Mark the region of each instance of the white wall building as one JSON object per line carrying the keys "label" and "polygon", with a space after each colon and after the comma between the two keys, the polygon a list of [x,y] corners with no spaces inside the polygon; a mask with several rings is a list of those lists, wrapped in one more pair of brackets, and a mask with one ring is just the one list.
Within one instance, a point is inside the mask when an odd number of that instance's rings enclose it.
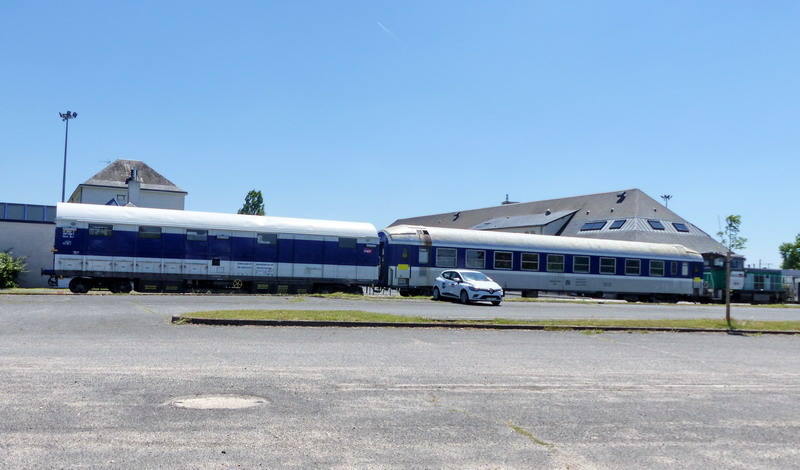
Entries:
{"label": "white wall building", "polygon": [[17,284],[24,287],[47,287],[47,277],[41,276],[41,269],[52,268],[53,260],[52,250],[54,241],[56,207],[52,206],[33,205],[9,203],[0,203],[0,252],[8,251],[14,258],[27,257],[26,270],[17,278]]}
{"label": "white wall building", "polygon": [[[187,192],[178,187],[146,164],[140,161],[119,159],[112,163],[84,183],[80,184],[69,198],[69,202],[104,205],[109,204],[125,205],[130,204],[141,207],[182,210]],[[10,250],[13,257],[27,257],[26,271],[16,280],[21,287],[47,287],[47,276],[41,276],[41,269],[52,269],[56,207],[28,204],[0,203],[0,251]]]}
{"label": "white wall building", "polygon": [[183,190],[141,161],[118,159],[88,180],[78,186],[67,202],[105,205],[109,203],[123,205],[131,204],[140,207],[183,210],[185,206],[185,199],[187,192]]}

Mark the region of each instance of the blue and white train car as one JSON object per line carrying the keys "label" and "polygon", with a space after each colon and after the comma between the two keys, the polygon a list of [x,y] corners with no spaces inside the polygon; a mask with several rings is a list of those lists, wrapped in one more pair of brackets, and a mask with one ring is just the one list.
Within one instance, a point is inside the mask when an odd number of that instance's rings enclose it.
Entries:
{"label": "blue and white train car", "polygon": [[379,269],[379,241],[376,228],[368,223],[343,222],[113,206],[62,203],[57,206],[55,242],[54,275],[73,278],[69,288],[74,292],[85,292],[94,287],[106,287],[114,292],[145,291],[182,291],[193,288],[226,287],[256,292],[305,293],[339,290],[360,292],[360,285],[375,284]]}
{"label": "blue and white train car", "polygon": [[522,291],[524,295],[534,295],[540,291],[573,293],[589,295],[615,294],[628,300],[654,300],[669,301],[696,298],[702,291],[703,259],[699,253],[678,245],[484,231],[401,225],[387,228],[379,233],[384,253],[381,271],[381,285],[399,289],[402,295],[428,295],[437,275],[446,269],[461,268],[482,271],[507,290]]}

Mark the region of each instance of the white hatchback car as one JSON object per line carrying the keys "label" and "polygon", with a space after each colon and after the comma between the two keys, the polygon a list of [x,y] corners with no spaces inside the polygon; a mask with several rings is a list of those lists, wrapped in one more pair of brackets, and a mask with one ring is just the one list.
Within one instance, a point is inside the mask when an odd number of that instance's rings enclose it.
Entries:
{"label": "white hatchback car", "polygon": [[450,270],[442,272],[437,278],[433,287],[433,300],[439,300],[446,298],[458,299],[461,303],[466,304],[473,301],[490,301],[495,306],[500,305],[504,295],[503,288],[487,276],[479,271],[465,270]]}

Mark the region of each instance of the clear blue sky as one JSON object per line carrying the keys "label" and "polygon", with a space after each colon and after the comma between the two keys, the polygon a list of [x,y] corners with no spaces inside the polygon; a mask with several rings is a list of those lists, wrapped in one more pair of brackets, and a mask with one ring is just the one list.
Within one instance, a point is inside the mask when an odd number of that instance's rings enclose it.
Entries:
{"label": "clear blue sky", "polygon": [[186,209],[235,213],[250,188],[263,191],[268,215],[371,222],[381,229],[398,218],[498,205],[506,196],[522,202],[637,188],[656,198],[671,193],[669,207],[713,236],[728,214],[741,214],[748,263],[779,265],[778,246],[800,232],[797,183],[800,140],[800,2],[794,1],[428,1],[166,1],[9,1],[0,4],[1,174],[0,201],[52,205],[60,200],[64,131],[58,112],[79,112],[70,125],[67,194],[115,158],[142,159],[187,192]]}

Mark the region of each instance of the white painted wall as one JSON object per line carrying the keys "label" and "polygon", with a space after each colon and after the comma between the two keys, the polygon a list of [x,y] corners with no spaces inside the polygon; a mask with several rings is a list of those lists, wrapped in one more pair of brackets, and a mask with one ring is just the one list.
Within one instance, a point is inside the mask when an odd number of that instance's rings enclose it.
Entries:
{"label": "white painted wall", "polygon": [[53,256],[52,249],[54,245],[55,224],[17,222],[4,220],[0,220],[0,252],[10,249],[13,257],[28,256],[26,272],[23,272],[16,282],[22,287],[47,287],[47,277],[40,274],[41,269],[51,269],[53,265]]}

